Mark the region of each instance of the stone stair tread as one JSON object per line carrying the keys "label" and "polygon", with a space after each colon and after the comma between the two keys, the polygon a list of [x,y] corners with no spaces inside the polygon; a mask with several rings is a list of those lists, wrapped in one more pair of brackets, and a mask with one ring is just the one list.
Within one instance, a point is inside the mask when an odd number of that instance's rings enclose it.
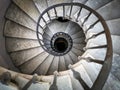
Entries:
{"label": "stone stair tread", "polygon": [[40,75],[45,75],[48,71],[51,64],[54,58],[54,56],[53,55],[49,55],[46,59],[47,60],[43,60],[45,61],[37,68],[35,72],[36,72]]}
{"label": "stone stair tread", "polygon": [[85,5],[89,6],[90,7],[95,10],[102,7],[103,6],[112,1],[114,0],[98,0],[100,1],[96,0],[88,0]]}
{"label": "stone stair tread", "polygon": [[[36,48],[25,50],[11,53],[10,55],[12,60],[13,60],[13,63],[17,66],[21,65],[22,64],[30,59],[34,58],[36,56],[45,50],[42,49],[42,47],[36,47]],[[31,53],[30,54],[30,52],[31,52]]]}
{"label": "stone stair tread", "polygon": [[44,39],[51,40],[52,36],[51,38],[47,33],[45,33],[42,35],[43,39],[44,41]]}
{"label": "stone stair tread", "polygon": [[51,31],[49,27],[46,27],[44,31],[44,32],[50,36],[51,38],[53,35],[53,33]]}
{"label": "stone stair tread", "polygon": [[[83,8],[82,9],[80,15],[78,18],[78,21],[82,21],[80,20],[87,15],[88,13],[89,15],[89,11],[87,9]],[[74,15],[75,18],[77,18],[77,13],[78,15],[79,9],[78,12],[77,11]]]}
{"label": "stone stair tread", "polygon": [[78,24],[77,26],[76,23],[72,22],[69,22],[69,23],[65,31],[65,33],[68,33],[69,35],[73,35],[77,33],[81,30]]}
{"label": "stone stair tread", "polygon": [[66,68],[68,69],[69,64],[73,64],[72,58],[68,55],[70,54],[66,54],[65,56],[64,54],[65,64]]}
{"label": "stone stair tread", "polygon": [[[88,54],[95,58],[96,59],[100,60],[104,60],[106,55],[106,50],[108,50],[104,48],[102,49],[91,49],[86,51],[85,54],[87,56],[86,54]],[[97,53],[96,54],[96,52],[97,52]]]}
{"label": "stone stair tread", "polygon": [[60,56],[59,64],[59,68],[58,71],[62,71],[66,70],[65,61],[65,60],[64,56]]}
{"label": "stone stair tread", "polygon": [[5,85],[1,83],[0,84],[0,90],[19,90],[17,86],[15,85]]}
{"label": "stone stair tread", "polygon": [[37,25],[35,21],[34,21],[26,14],[19,8],[14,4],[11,4],[7,12],[5,17],[8,19],[20,24],[33,30],[36,30],[36,25]]}
{"label": "stone stair tread", "polygon": [[72,39],[83,37],[85,37],[85,36],[82,30],[72,35],[71,36]]}
{"label": "stone stair tread", "polygon": [[40,15],[40,14],[35,5],[33,1],[34,0],[11,0],[19,7],[27,14],[37,22]]}
{"label": "stone stair tread", "polygon": [[6,47],[9,53],[10,52],[17,51],[21,50],[28,49],[40,46],[39,42],[36,40],[25,39],[11,38],[6,38]]}
{"label": "stone stair tread", "polygon": [[89,40],[87,43],[87,46],[91,47],[90,43],[93,43],[93,47],[94,46],[98,45],[96,46],[106,45],[107,43],[105,34],[102,34],[98,36]]}
{"label": "stone stair tread", "polygon": [[120,54],[120,36],[115,35],[111,35],[112,38],[113,50],[114,53]]}
{"label": "stone stair tread", "polygon": [[7,19],[4,31],[4,35],[7,37],[12,37],[16,38],[14,37],[18,38],[31,39],[37,39],[36,32],[32,30],[22,26],[18,24],[8,20]]}
{"label": "stone stair tread", "polygon": [[49,27],[49,28],[52,33],[54,34],[58,32],[64,32],[66,29],[69,22],[60,22],[56,20],[55,20],[47,26]]}
{"label": "stone stair tread", "polygon": [[[97,21],[99,19],[93,14],[91,14],[88,19],[84,24],[85,25],[91,25]],[[83,20],[89,15],[85,15],[82,19],[81,17],[81,22],[85,21]]]}
{"label": "stone stair tread", "polygon": [[37,73],[33,71],[36,70],[37,67],[41,64],[42,64],[43,61],[47,58],[49,54],[48,53],[44,51],[44,52],[41,53],[32,59],[31,59],[25,63],[23,64],[19,67],[21,71],[28,74],[35,73]]}
{"label": "stone stair tread", "polygon": [[[87,32],[89,35],[90,32],[94,33],[98,33],[104,30],[104,29],[101,23],[99,21],[96,25]],[[88,27],[92,24],[88,24],[84,26],[87,28],[90,28]],[[84,28],[84,30],[85,30],[85,29]]]}
{"label": "stone stair tread", "polygon": [[72,77],[71,76],[71,81],[73,89],[74,90],[84,90],[82,86],[79,82],[79,81]]}
{"label": "stone stair tread", "polygon": [[109,84],[110,83],[106,82],[105,85],[104,85],[102,90],[113,90]]}
{"label": "stone stair tread", "polygon": [[51,64],[47,73],[47,74],[52,75],[54,71],[58,71],[59,63],[59,56],[55,56]]}
{"label": "stone stair tread", "polygon": [[77,49],[73,47],[71,50],[72,52],[78,56],[80,56],[84,53],[82,51]]}
{"label": "stone stair tread", "polygon": [[47,0],[48,6],[50,6],[61,3],[69,3],[73,1],[71,0]]}
{"label": "stone stair tread", "polygon": [[69,75],[64,75],[66,76],[61,76],[57,78],[57,82],[58,90],[73,90],[71,80]]}
{"label": "stone stair tread", "polygon": [[39,11],[39,12],[43,13],[42,12],[48,7],[47,2],[46,0],[33,0],[35,4]]}
{"label": "stone stair tread", "polygon": [[63,7],[61,5],[60,7],[56,7],[57,15],[59,17],[63,17]]}
{"label": "stone stair tread", "polygon": [[[80,8],[79,6],[73,6],[72,9],[72,11],[71,11],[71,7],[69,7],[69,8],[66,14],[67,14],[68,18],[69,17],[69,15],[72,19],[74,16],[75,13],[76,15],[76,11],[77,13]],[[70,11],[71,12],[71,16],[70,16]]]}
{"label": "stone stair tread", "polygon": [[[97,78],[98,75],[101,69],[101,66],[103,65],[99,65],[97,64],[96,66],[96,63],[91,63],[87,62],[85,60],[81,61],[81,63],[82,65],[86,71],[92,82],[93,84]],[[92,55],[87,53],[88,54],[84,54],[83,57],[90,57],[94,58]],[[98,51],[97,50],[97,52],[98,52]],[[100,54],[99,53],[99,55],[100,55]],[[97,59],[98,59],[98,58],[97,57]],[[92,72],[92,73],[91,74],[91,72]]]}
{"label": "stone stair tread", "polygon": [[75,48],[79,50],[83,50],[83,48],[87,45],[85,44],[78,44],[74,43],[73,46]]}
{"label": "stone stair tread", "polygon": [[78,56],[71,51],[68,53],[71,58],[72,59],[74,63],[78,62]]}
{"label": "stone stair tread", "polygon": [[[31,84],[31,86],[27,89],[30,90],[49,90],[49,85],[50,87],[49,83],[44,83],[46,82],[42,83],[44,82],[39,82],[37,83]],[[22,88],[27,84],[29,80],[22,77],[18,76],[15,80],[18,84],[20,88]]]}
{"label": "stone stair tread", "polygon": [[45,40],[43,41],[46,47],[48,46],[51,47],[51,43],[50,40],[47,39],[43,39]]}
{"label": "stone stair tread", "polygon": [[108,78],[107,81],[109,85],[110,86],[107,86],[112,88],[112,90],[114,89],[115,90],[119,90],[120,86],[119,82],[120,84],[120,82],[115,76],[110,73]]}
{"label": "stone stair tread", "polygon": [[[93,83],[91,80],[91,79],[87,73],[86,69],[84,68],[82,64],[79,64],[78,66],[74,68],[74,70],[80,73],[81,77],[84,81],[89,87],[92,87]],[[71,77],[75,77],[73,75],[73,72],[72,74],[70,70],[70,73]]]}
{"label": "stone stair tread", "polygon": [[73,0],[73,2],[85,4],[88,0]]}
{"label": "stone stair tread", "polygon": [[[119,13],[120,7],[120,1],[119,0],[115,0],[107,4],[103,7],[97,10],[98,13],[102,15],[102,17],[106,20],[110,20],[120,18],[120,11]],[[115,14],[112,14],[113,13]]]}
{"label": "stone stair tread", "polygon": [[73,43],[79,44],[84,43],[85,43],[85,37],[81,37],[80,39],[79,37],[74,39],[73,38]]}
{"label": "stone stair tread", "polygon": [[114,75],[120,82],[120,72],[119,74],[120,70],[120,64],[119,59],[120,61],[120,55],[114,53],[113,55],[113,59],[111,71],[112,75]]}
{"label": "stone stair tread", "polygon": [[107,24],[109,28],[111,34],[114,35],[118,35],[119,37],[120,33],[120,23],[119,25],[120,21],[120,18],[116,18],[118,19],[115,19],[107,21]]}
{"label": "stone stair tread", "polygon": [[[76,13],[77,14],[79,11],[80,7],[76,6],[74,7],[73,5],[73,11],[72,9],[71,17],[75,18],[74,17]],[[73,3],[79,3],[84,4],[89,0],[73,0]],[[69,8],[68,14],[69,16],[70,10]]]}

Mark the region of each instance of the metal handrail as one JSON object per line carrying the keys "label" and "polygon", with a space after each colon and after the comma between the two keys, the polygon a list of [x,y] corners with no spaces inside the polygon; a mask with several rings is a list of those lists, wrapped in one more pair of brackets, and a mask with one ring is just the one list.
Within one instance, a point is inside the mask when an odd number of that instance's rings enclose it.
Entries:
{"label": "metal handrail", "polygon": [[[57,14],[56,7],[60,7],[63,6],[63,11],[66,5],[67,6],[71,6],[70,15],[71,17],[72,8],[73,6],[77,6],[80,7],[80,12],[78,14],[79,16],[82,8],[83,8],[89,11],[90,11],[90,15],[88,15],[88,16],[84,22],[83,24],[85,23],[91,14],[91,13],[95,15],[98,19],[98,21],[97,21],[92,25],[90,25],[92,26],[88,28],[91,29],[97,22],[101,22],[102,25],[104,29],[104,32],[106,36],[107,45],[106,46],[107,50],[105,59],[101,70],[98,76],[91,89],[92,90],[102,90],[102,88],[104,85],[106,81],[109,74],[112,62],[112,53],[113,55],[112,46],[112,42],[111,37],[108,26],[107,25],[105,21],[101,15],[99,14],[94,10],[83,4],[79,3],[60,3],[62,4],[57,4],[47,8],[47,9],[43,11],[43,12],[40,16],[38,20],[37,26],[36,31],[37,29],[36,33],[37,33],[38,40],[41,46],[44,46],[39,39],[40,39],[38,35],[39,29],[40,24],[39,23],[41,19],[42,19],[44,14],[47,13],[48,13],[49,10],[53,9],[55,10],[56,18],[53,19],[56,19],[57,18]],[[72,18],[68,18],[66,19],[72,20]],[[63,13],[63,17],[65,18],[65,16]],[[78,20],[78,15],[77,18]],[[48,22],[50,21],[45,21]],[[99,33],[98,35],[100,35]],[[87,30],[88,32],[88,29]]]}

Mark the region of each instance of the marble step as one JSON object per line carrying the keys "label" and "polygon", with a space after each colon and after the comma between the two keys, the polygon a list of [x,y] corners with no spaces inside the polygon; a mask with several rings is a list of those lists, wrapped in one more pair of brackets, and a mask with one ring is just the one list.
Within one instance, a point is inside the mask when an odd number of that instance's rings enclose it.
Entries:
{"label": "marble step", "polygon": [[38,9],[40,13],[41,11],[41,13],[46,9],[48,9],[46,8],[48,7],[47,0],[33,0],[34,2],[34,3]]}
{"label": "marble step", "polygon": [[0,90],[19,90],[19,89],[16,85],[12,83],[9,85],[5,85],[1,83],[0,84]]}
{"label": "marble step", "polygon": [[67,55],[64,55],[65,63],[66,69],[68,69],[69,64],[73,64],[73,61],[69,54],[65,54]]}
{"label": "marble step", "polygon": [[66,76],[61,76],[57,78],[57,82],[58,90],[73,90],[72,83],[69,75],[64,75]]}
{"label": "marble step", "polygon": [[[32,83],[30,87],[29,86],[28,90],[49,90],[49,86],[50,87],[49,83],[44,83],[46,82],[42,83],[44,82],[38,82],[36,83]],[[19,84],[17,85],[21,88],[23,88],[29,81],[29,80],[19,76],[14,80]]]}
{"label": "marble step", "polygon": [[70,3],[74,0],[47,0],[48,6],[50,6],[61,3]]}
{"label": "marble step", "polygon": [[119,0],[115,0],[107,4],[103,7],[97,10],[98,13],[102,15],[105,20],[110,20],[120,18],[120,11],[119,13],[120,7],[120,1]]}
{"label": "marble step", "polygon": [[13,38],[6,38],[6,47],[8,51],[8,52],[12,52],[21,50],[28,49],[40,46],[39,42],[36,40],[25,39]]}
{"label": "marble step", "polygon": [[34,73],[32,74],[36,73],[38,72],[35,72],[36,68],[38,68],[40,64],[41,65],[44,61],[45,59],[46,61],[46,57],[47,58],[49,54],[48,53],[44,51],[45,52],[43,52],[31,59],[26,62],[19,67],[22,72],[29,74]]}
{"label": "marble step", "polygon": [[64,56],[60,56],[59,65],[58,71],[62,71],[66,70],[65,60]]}
{"label": "marble step", "polygon": [[54,21],[48,25],[50,31],[54,34],[58,32],[65,32],[66,29],[69,23],[70,22],[60,22],[56,20],[52,20]]}
{"label": "marble step", "polygon": [[[82,60],[81,63],[86,71],[89,77],[93,84],[97,78],[98,75],[102,67],[102,65],[98,64],[93,62],[93,63],[88,62],[84,60]],[[86,53],[82,56],[85,57],[90,57],[94,58],[90,53],[88,53],[90,54]],[[99,59],[98,57],[97,59]],[[100,57],[100,54],[99,55]],[[100,60],[101,60],[101,59],[100,58]]]}
{"label": "marble step", "polygon": [[27,14],[37,22],[40,15],[40,14],[33,1],[34,0],[11,0],[20,8]]}
{"label": "marble step", "polygon": [[51,64],[47,73],[48,75],[52,75],[54,73],[52,72],[58,71],[59,63],[59,56],[55,56]]}
{"label": "marble step", "polygon": [[79,82],[79,81],[72,77],[71,76],[71,81],[73,89],[74,90],[84,90],[82,86]]}
{"label": "marble step", "polygon": [[120,18],[116,18],[118,19],[109,20],[108,19],[107,24],[109,28],[111,34],[114,35],[118,35],[119,37],[120,33],[120,29],[119,31],[120,27],[120,23],[119,25],[120,21]]}
{"label": "marble step", "polygon": [[81,31],[83,29],[81,28],[80,27],[80,26],[73,22],[69,22],[69,23],[65,31],[65,33],[68,33],[69,35],[73,35]]}
{"label": "marble step", "polygon": [[5,17],[8,19],[13,21],[24,26],[33,30],[36,30],[37,25],[35,21],[32,19],[24,12],[14,4],[11,4],[7,12]]}
{"label": "marble step", "polygon": [[95,10],[99,8],[100,8],[108,3],[109,3],[114,0],[98,0],[100,1],[96,0],[88,0],[85,5],[86,5]]}
{"label": "marble step", "polygon": [[114,53],[120,54],[120,36],[115,35],[111,35],[112,38],[113,50]]}
{"label": "marble step", "polygon": [[[76,71],[80,74],[82,80],[84,80],[84,81],[87,85],[87,86],[91,88],[93,84],[93,82],[92,82],[90,77],[89,76],[89,75],[83,65],[79,63],[80,64],[76,64],[78,65],[73,69]],[[70,71],[70,75],[73,79],[74,78],[73,73],[70,69],[69,73]],[[81,88],[82,84],[79,82],[80,86],[81,89],[82,87]],[[76,80],[77,80],[77,79],[76,78]],[[76,81],[76,83],[77,83],[77,82]]]}
{"label": "marble step", "polygon": [[80,56],[84,53],[82,51],[77,49],[73,47],[71,50],[75,55]]}
{"label": "marble step", "polygon": [[14,22],[7,20],[5,26],[4,32],[4,36],[9,37],[19,38],[28,39],[37,39],[37,37],[36,32],[32,30],[22,26]]}
{"label": "marble step", "polygon": [[73,62],[74,63],[78,62],[78,56],[71,51],[68,53]]}
{"label": "marble step", "polygon": [[10,53],[10,56],[13,62],[16,66],[18,66],[28,61],[33,58],[45,50],[42,49],[42,47],[36,47],[34,48],[25,50],[16,52]]}
{"label": "marble step", "polygon": [[44,75],[47,74],[48,71],[52,63],[55,56],[51,55],[49,55],[43,62],[35,71],[36,72],[40,75]]}

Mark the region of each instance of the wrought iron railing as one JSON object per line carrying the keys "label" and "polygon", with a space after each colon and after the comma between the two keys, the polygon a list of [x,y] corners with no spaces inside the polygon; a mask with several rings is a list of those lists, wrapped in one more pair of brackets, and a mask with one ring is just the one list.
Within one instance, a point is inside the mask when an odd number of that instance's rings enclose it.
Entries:
{"label": "wrought iron railing", "polygon": [[[112,43],[110,34],[109,30],[105,21],[101,16],[101,15],[97,13],[97,12],[90,8],[82,4],[78,3],[60,3],[62,4],[57,4],[47,8],[40,16],[37,25],[37,34],[38,40],[40,44],[43,48],[45,51],[49,52],[49,50],[47,50],[44,44],[43,39],[44,30],[47,26],[52,20],[57,19],[60,17],[61,17],[64,19],[62,20],[67,19],[74,22],[78,23],[81,27],[84,27],[86,22],[88,21],[90,16],[93,14],[97,17],[97,20],[93,23],[86,29],[83,29],[86,36],[87,36],[88,31],[90,31],[97,23],[101,23],[104,30],[99,32],[100,33],[94,34],[90,37],[85,40],[87,43],[90,40],[95,38],[102,34],[104,34],[106,36],[106,40],[107,44],[98,46],[89,47],[85,47],[84,50],[85,51],[89,50],[90,49],[100,49],[105,48],[107,49],[105,57],[103,61],[91,58],[92,57],[82,57],[78,59],[83,59],[87,61],[89,63],[94,62],[92,63],[97,63],[102,65],[101,71],[100,71],[98,76],[94,83],[93,83],[92,87],[89,87],[84,81],[81,77],[81,75],[70,66],[71,71],[73,72],[74,78],[75,78],[80,82],[84,89],[85,90],[102,90],[102,88],[104,85],[107,78],[109,74],[112,62]],[[12,75],[10,75],[10,79],[15,79],[15,76],[19,75],[29,79],[31,79],[31,81],[26,84],[25,89],[29,87],[34,80],[35,82],[35,78],[31,75],[27,75],[18,73],[8,70],[4,69],[5,68],[0,67],[0,73],[8,72]],[[82,11],[82,9],[87,9],[85,10],[89,11],[89,12],[84,19],[82,23],[79,23],[82,21],[79,19]],[[77,6],[79,9],[75,12],[77,13],[76,17],[73,17],[73,13],[72,12],[75,6]],[[54,78],[54,83],[51,85],[56,85],[56,80],[57,76],[55,73]],[[44,78],[44,76],[38,76],[36,77],[40,80]],[[66,10],[70,10],[69,11],[69,13],[66,13]],[[49,18],[46,20],[45,16]],[[68,8],[69,6],[69,9]]]}
{"label": "wrought iron railing", "polygon": [[[65,19],[78,23],[81,27],[84,27],[86,22],[88,21],[91,15],[95,15],[97,19],[97,20],[92,23],[89,27],[85,29],[83,28],[84,32],[86,36],[86,40],[84,41],[88,42],[88,41],[97,37],[102,34],[104,34],[106,37],[106,43],[105,45],[101,45],[90,47],[89,46],[84,48],[82,48],[86,51],[90,49],[99,49],[106,48],[107,51],[106,52],[105,59],[102,61],[97,61],[95,58],[95,60],[91,58],[86,58],[82,57],[81,59],[84,59],[88,61],[88,62],[92,62],[97,63],[102,65],[102,68],[96,80],[91,88],[88,89],[93,90],[99,90],[97,89],[101,90],[104,85],[105,82],[109,74],[110,68],[111,68],[112,58],[112,43],[110,33],[107,25],[105,21],[100,14],[99,14],[94,10],[80,3],[63,3],[55,5],[54,5],[50,7],[49,7],[45,10],[43,12],[40,16],[37,24],[37,34],[38,40],[40,44],[43,48],[43,49],[48,52],[50,51],[46,48],[42,39],[43,38],[42,36],[44,32],[45,27],[47,27],[47,26],[52,20],[57,19],[62,16],[63,20]],[[102,26],[104,30],[92,35],[93,36],[91,36],[87,38],[87,33],[93,28],[94,28],[95,25],[99,23],[101,23]],[[79,19],[81,15],[82,9],[84,9],[88,11],[89,13],[84,15],[86,16],[82,22],[80,19]],[[80,8],[76,11],[76,16],[77,17],[73,16],[73,11],[75,7],[76,7]],[[46,18],[44,17],[48,17],[49,19],[50,20],[46,20]],[[42,29],[42,33],[40,33],[41,31]],[[82,85],[83,87],[85,86],[83,85]],[[82,84],[81,81],[80,83]],[[84,89],[86,90],[85,87]],[[69,6],[69,10],[68,8]],[[45,16],[46,15],[48,16]]]}

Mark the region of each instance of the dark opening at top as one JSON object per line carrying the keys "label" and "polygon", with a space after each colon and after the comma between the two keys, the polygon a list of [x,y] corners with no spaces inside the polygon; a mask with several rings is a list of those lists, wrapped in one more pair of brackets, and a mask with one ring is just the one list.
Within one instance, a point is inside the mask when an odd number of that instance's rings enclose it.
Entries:
{"label": "dark opening at top", "polygon": [[68,43],[66,39],[62,38],[57,38],[55,41],[54,46],[56,50],[56,51],[61,52],[67,51],[66,50],[68,47]]}
{"label": "dark opening at top", "polygon": [[60,22],[68,22],[69,20],[62,17],[58,17],[57,21],[58,20]]}

